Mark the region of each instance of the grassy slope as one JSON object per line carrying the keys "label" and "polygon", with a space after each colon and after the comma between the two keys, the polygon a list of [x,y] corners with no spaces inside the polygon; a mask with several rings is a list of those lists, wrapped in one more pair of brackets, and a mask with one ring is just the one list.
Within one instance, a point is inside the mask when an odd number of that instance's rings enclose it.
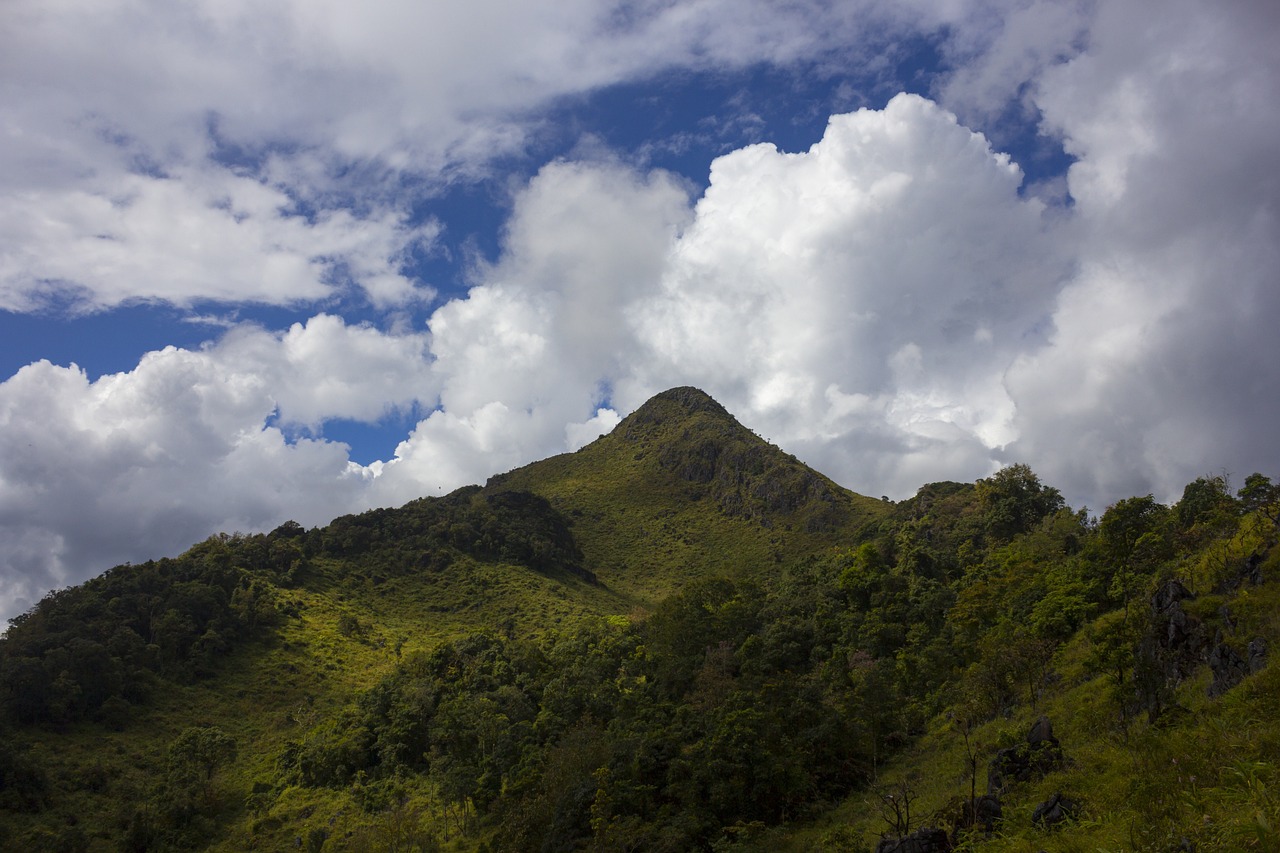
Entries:
{"label": "grassy slope", "polygon": [[856,541],[865,526],[888,516],[890,505],[845,490],[741,426],[709,396],[688,388],[663,392],[622,422],[616,429],[576,453],[557,456],[491,479],[489,488],[525,489],[543,496],[570,519],[586,563],[606,586],[641,605],[661,600],[692,578],[710,576],[738,577]]}
{"label": "grassy slope", "polygon": [[[165,768],[167,745],[188,725],[215,724],[237,740],[237,762],[218,775],[226,809],[219,831],[208,839],[216,849],[287,849],[313,825],[326,825],[337,814],[339,831],[361,818],[346,792],[295,789],[272,809],[275,820],[259,826],[242,800],[256,782],[273,780],[276,759],[287,741],[298,736],[316,722],[331,717],[390,672],[400,657],[472,631],[507,625],[513,630],[531,632],[590,614],[614,612],[630,604],[571,576],[549,577],[522,567],[463,559],[437,575],[415,579],[394,578],[375,588],[364,578],[352,577],[341,560],[317,560],[301,588],[282,592],[298,608],[299,616],[285,620],[271,639],[248,644],[227,657],[216,677],[190,685],[164,687],[121,733],[90,723],[78,724],[65,733],[30,731],[34,754],[55,784],[54,807],[38,815],[4,813],[0,822],[0,847],[41,827],[94,826],[91,849],[117,849],[101,828],[113,826],[113,837]],[[347,636],[338,629],[341,616],[355,615],[362,629]]]}

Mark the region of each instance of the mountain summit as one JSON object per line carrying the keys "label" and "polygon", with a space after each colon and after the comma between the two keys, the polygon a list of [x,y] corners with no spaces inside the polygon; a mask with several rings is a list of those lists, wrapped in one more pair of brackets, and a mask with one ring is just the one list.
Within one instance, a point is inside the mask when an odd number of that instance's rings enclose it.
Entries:
{"label": "mountain summit", "polygon": [[819,551],[836,543],[851,541],[864,525],[887,514],[884,503],[848,491],[744,427],[718,401],[695,387],[678,387],[659,393],[630,414],[613,431],[575,453],[559,455],[490,479],[484,490],[515,490],[536,493],[573,520],[573,530],[588,565],[605,583],[617,583],[642,598],[669,593],[687,577],[705,574],[735,574]]}

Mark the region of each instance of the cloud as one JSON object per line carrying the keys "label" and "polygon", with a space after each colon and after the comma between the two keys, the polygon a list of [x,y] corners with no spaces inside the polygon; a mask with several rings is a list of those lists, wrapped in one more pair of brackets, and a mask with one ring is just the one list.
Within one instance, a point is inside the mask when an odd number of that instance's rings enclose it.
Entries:
{"label": "cloud", "polygon": [[[357,9],[339,2],[125,2],[13,0],[0,39],[0,74],[18,82],[0,108],[6,138],[0,168],[0,309],[26,312],[71,302],[79,310],[101,310],[132,301],[316,304],[353,290],[380,309],[429,300],[434,292],[405,276],[407,258],[430,247],[440,227],[410,218],[410,209],[456,179],[486,174],[496,159],[522,153],[547,133],[545,110],[566,98],[676,70],[724,72],[760,64],[818,66],[824,73],[883,72],[881,53],[913,34],[945,38],[966,61],[994,69],[975,82],[959,73],[950,91],[1002,91],[1016,75],[1038,69],[1055,56],[1051,37],[1070,16],[1060,4],[1011,2],[1010,26],[993,34],[994,7],[985,3],[774,3],[760,0],[485,2],[443,6],[395,0]],[[1026,43],[1042,44],[1030,63],[1009,60]]]}
{"label": "cloud", "polygon": [[554,163],[543,168],[516,200],[499,262],[478,272],[481,281],[466,297],[443,304],[430,318],[432,367],[440,388],[441,409],[419,424],[383,468],[372,490],[378,504],[400,503],[420,494],[423,487],[446,490],[592,440],[617,419],[606,411],[610,378],[626,373],[639,351],[627,314],[628,306],[656,294],[674,242],[690,215],[687,189],[672,176],[659,170],[642,176],[614,162]]}
{"label": "cloud", "polygon": [[432,406],[439,392],[428,360],[430,336],[423,334],[387,334],[368,326],[348,325],[339,317],[321,314],[278,335],[247,325],[232,329],[208,354],[238,376],[252,377],[271,391],[281,423],[319,428],[325,420],[337,418],[373,422],[395,409],[408,409],[420,401]]}
{"label": "cloud", "polygon": [[244,303],[284,304],[318,302],[350,286],[360,289],[372,304],[387,307],[433,298],[434,291],[407,278],[401,270],[411,251],[428,248],[440,229],[435,223],[409,226],[403,213],[381,209],[363,217],[345,210],[327,210],[310,219],[291,210],[294,204],[285,192],[223,169],[209,168],[200,171],[186,170],[165,177],[120,173],[75,188],[25,191],[0,210],[0,308],[16,312],[40,309],[54,300],[70,301],[76,310],[102,310],[135,300],[162,301],[185,307],[198,300]]}
{"label": "cloud", "polygon": [[[966,473],[990,465],[990,449],[1010,439],[1013,408],[1001,380],[1012,355],[1035,343],[1035,328],[1045,320],[1066,268],[1047,235],[1043,204],[1019,197],[1020,170],[947,112],[919,96],[895,97],[882,111],[866,110],[833,118],[822,140],[804,154],[782,154],[769,145],[753,146],[720,158],[712,166],[710,187],[697,205],[696,220],[678,241],[659,296],[633,304],[630,313],[644,354],[634,362],[644,367],[616,383],[628,405],[682,377],[708,389],[744,420],[847,483],[901,494],[920,484],[895,471],[886,451],[907,455],[960,441],[972,451],[952,465],[939,453],[933,474]],[[862,454],[849,451],[853,435],[880,435]]]}
{"label": "cloud", "polygon": [[444,6],[395,0],[357,9],[338,2],[191,3],[16,0],[8,5],[0,45],[0,74],[14,82],[0,110],[6,141],[0,161],[0,309],[25,312],[71,301],[78,310],[102,310],[128,301],[317,303],[350,286],[378,308],[431,299],[432,291],[404,277],[405,259],[432,243],[439,226],[409,221],[408,209],[460,175],[483,174],[495,158],[520,153],[543,132],[542,112],[557,99],[678,68],[724,70],[761,62],[787,63],[832,49],[860,28],[857,18],[816,3],[781,7],[765,2],[620,3],[583,0],[516,4],[492,1]]}
{"label": "cloud", "polygon": [[1019,168],[939,107],[917,96],[899,96],[884,109],[834,117],[822,141],[803,154],[785,154],[768,145],[750,146],[714,161],[709,189],[691,210],[686,190],[662,171],[641,175],[611,162],[550,164],[518,196],[498,264],[479,271],[480,282],[467,297],[443,305],[431,318],[433,369],[441,385],[441,409],[420,423],[372,485],[378,502],[396,503],[420,494],[425,483],[443,490],[583,443],[660,389],[686,382],[702,386],[753,427],[854,487],[909,495],[926,475],[972,478],[996,467],[995,449],[1013,438],[1013,408],[1002,375],[1016,355],[1035,345],[1069,266],[1050,239],[1043,203],[1019,196]]}
{"label": "cloud", "polygon": [[1038,96],[1046,124],[1078,159],[1067,177],[1074,206],[1072,226],[1080,272],[1064,289],[1056,306],[1051,346],[1019,358],[1008,379],[1018,404],[1019,439],[1010,451],[1035,460],[1046,477],[1099,508],[1111,499],[1150,492],[1167,501],[1195,476],[1225,470],[1240,479],[1273,457],[1270,427],[1280,415],[1280,376],[1269,360],[1280,303],[1276,274],[1280,267],[1280,174],[1277,170],[1280,117],[1272,106],[1280,95],[1280,63],[1273,50],[1280,22],[1266,3],[1179,3],[1157,18],[1109,5],[1101,6],[1086,53],[1046,73]]}
{"label": "cloud", "polygon": [[385,407],[434,400],[421,335],[389,335],[322,315],[280,334],[241,326],[201,352],[170,348],[146,355],[134,370],[90,381],[81,369],[40,362],[27,366],[0,385],[0,597],[7,615],[19,612],[50,588],[80,581],[116,563],[173,554],[216,531],[267,530],[290,517],[311,526],[365,506],[372,472],[350,462],[345,445],[305,438],[290,442],[271,421],[277,411],[282,422],[312,423],[329,418],[376,418]]}

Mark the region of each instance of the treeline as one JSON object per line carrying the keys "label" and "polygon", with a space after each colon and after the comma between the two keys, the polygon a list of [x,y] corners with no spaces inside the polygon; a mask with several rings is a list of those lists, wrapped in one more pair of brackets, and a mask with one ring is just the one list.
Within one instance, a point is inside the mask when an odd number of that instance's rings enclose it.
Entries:
{"label": "treeline", "polygon": [[395,509],[379,509],[335,519],[330,525],[307,535],[309,553],[347,559],[356,569],[372,575],[443,569],[458,552],[478,559],[523,565],[543,573],[566,572],[590,581],[595,577],[582,566],[582,554],[570,530],[570,522],[541,497],[524,491],[493,491],[470,485],[441,498],[422,498]]}

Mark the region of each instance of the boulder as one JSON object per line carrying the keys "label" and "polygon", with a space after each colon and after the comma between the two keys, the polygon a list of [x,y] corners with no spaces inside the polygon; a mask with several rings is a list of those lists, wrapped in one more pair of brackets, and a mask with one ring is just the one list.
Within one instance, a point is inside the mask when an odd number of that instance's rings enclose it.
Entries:
{"label": "boulder", "polygon": [[950,853],[953,848],[949,836],[944,830],[931,828],[921,828],[906,836],[899,838],[886,838],[881,840],[875,849],[875,853]]}
{"label": "boulder", "polygon": [[1035,825],[1048,829],[1053,828],[1066,821],[1074,819],[1078,815],[1079,808],[1077,803],[1058,792],[1049,799],[1038,806],[1033,814],[1032,820]]}
{"label": "boulder", "polygon": [[1058,740],[1054,735],[1051,723],[1047,717],[1042,716],[1033,724],[1024,744],[999,750],[988,765],[988,795],[998,796],[1006,792],[1015,783],[1028,781],[1058,768],[1063,764],[1064,755]]}
{"label": "boulder", "polygon": [[1032,727],[1027,737],[1028,744],[1034,748],[1043,744],[1050,744],[1054,747],[1058,747],[1058,741],[1053,732],[1052,724],[1048,717],[1042,715]]}
{"label": "boulder", "polygon": [[1265,639],[1261,637],[1257,637],[1249,643],[1247,649],[1248,667],[1250,673],[1256,673],[1265,666],[1268,651]]}
{"label": "boulder", "polygon": [[1002,805],[998,797],[990,795],[984,795],[977,798],[973,806],[974,815],[971,825],[989,834],[994,832],[995,826],[1003,817]]}

